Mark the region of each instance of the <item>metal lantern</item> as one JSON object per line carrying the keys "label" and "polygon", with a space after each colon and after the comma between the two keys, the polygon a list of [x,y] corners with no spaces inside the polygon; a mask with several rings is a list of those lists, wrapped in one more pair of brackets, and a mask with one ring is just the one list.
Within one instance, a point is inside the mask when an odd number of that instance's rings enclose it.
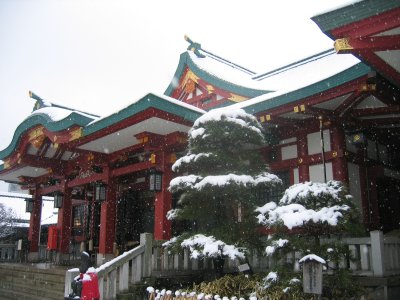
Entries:
{"label": "metal lantern", "polygon": [[27,213],[31,213],[33,212],[33,208],[34,200],[32,199],[25,199],[26,205],[26,211]]}
{"label": "metal lantern", "polygon": [[149,180],[149,190],[152,191],[161,191],[162,189],[162,172],[159,171],[155,169],[151,169],[150,171]]}
{"label": "metal lantern", "polygon": [[54,194],[54,208],[61,208],[63,204],[63,194],[58,192]]}
{"label": "metal lantern", "polygon": [[95,188],[95,201],[97,201],[101,202],[106,200],[106,186],[102,183],[96,183]]}

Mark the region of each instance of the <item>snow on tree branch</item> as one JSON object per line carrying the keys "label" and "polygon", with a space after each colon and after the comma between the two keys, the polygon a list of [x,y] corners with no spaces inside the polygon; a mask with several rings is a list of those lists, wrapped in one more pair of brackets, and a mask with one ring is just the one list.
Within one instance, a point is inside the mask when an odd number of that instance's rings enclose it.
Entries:
{"label": "snow on tree branch", "polygon": [[240,109],[231,110],[231,109],[222,108],[220,109],[215,109],[200,117],[196,120],[193,126],[193,129],[190,134],[194,139],[197,135],[201,135],[205,132],[198,132],[198,128],[203,124],[213,121],[225,121],[237,124],[241,126],[252,130],[260,134],[261,134],[260,129],[253,125],[258,122],[254,116],[247,114],[244,110]]}
{"label": "snow on tree branch", "polygon": [[200,191],[205,188],[210,187],[222,187],[231,185],[247,187],[253,186],[254,187],[262,183],[280,184],[281,180],[275,175],[265,172],[256,176],[246,175],[241,175],[231,174],[223,175],[207,176],[203,178],[199,176],[193,175],[184,176],[178,177],[170,181],[170,190],[175,191],[182,189],[194,189]]}
{"label": "snow on tree branch", "polygon": [[318,223],[326,223],[332,226],[336,226],[341,218],[343,217],[343,213],[350,210],[350,206],[343,201],[350,199],[349,195],[346,195],[343,187],[339,182],[333,181],[326,183],[318,183],[308,182],[296,184],[288,188],[279,202],[279,205],[274,202],[270,202],[256,209],[259,214],[257,217],[260,224],[271,226],[281,223],[289,229],[301,226],[309,222]]}
{"label": "snow on tree branch", "polygon": [[[245,249],[236,247],[237,246],[227,244],[220,240],[215,239],[213,236],[206,236],[202,234],[197,234],[181,241],[180,246],[184,248],[188,248],[190,252],[190,256],[195,259],[201,257],[211,257],[226,256],[233,260],[237,258],[243,259],[245,257],[243,251]],[[179,240],[176,238],[174,238],[169,241],[163,244],[164,247],[170,247]]]}

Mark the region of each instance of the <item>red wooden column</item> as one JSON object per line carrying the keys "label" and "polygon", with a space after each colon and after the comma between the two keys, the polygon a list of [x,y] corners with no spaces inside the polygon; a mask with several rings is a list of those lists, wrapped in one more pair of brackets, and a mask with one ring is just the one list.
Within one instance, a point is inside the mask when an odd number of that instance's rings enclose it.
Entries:
{"label": "red wooden column", "polygon": [[101,203],[100,229],[99,244],[99,252],[97,256],[97,264],[100,265],[110,260],[114,257],[113,251],[116,234],[115,235],[116,216],[117,194],[116,188],[116,184],[114,181],[110,180],[106,190],[106,200]]}
{"label": "red wooden column", "polygon": [[59,241],[58,246],[57,260],[60,261],[64,260],[64,256],[67,256],[69,253],[69,246],[71,237],[72,217],[72,189],[68,188],[64,188],[62,191],[63,195],[63,200],[62,207],[58,209],[58,221],[57,225]]}
{"label": "red wooden column", "polygon": [[39,259],[39,248],[38,248],[40,229],[41,220],[42,200],[42,196],[38,194],[38,189],[37,187],[33,195],[33,211],[31,212],[30,219],[29,231],[28,232],[29,248],[28,261],[34,261]]}
{"label": "red wooden column", "polygon": [[333,159],[332,162],[333,175],[333,179],[348,184],[348,174],[347,161],[345,155],[344,155],[346,147],[345,140],[345,135],[343,129],[338,127],[334,127],[330,129],[331,135],[331,145]]}
{"label": "red wooden column", "polygon": [[158,155],[159,159],[160,157],[161,169],[163,173],[162,184],[162,190],[156,193],[155,203],[155,207],[154,238],[156,240],[167,240],[171,238],[171,222],[166,217],[167,212],[172,208],[172,194],[168,190],[169,184],[172,178],[172,174],[171,165],[168,161],[169,154],[163,152]]}
{"label": "red wooden column", "polygon": [[301,134],[298,138],[298,158],[299,178],[299,182],[302,182],[309,181],[309,167],[304,161],[308,156],[308,152],[307,135],[305,134]]}

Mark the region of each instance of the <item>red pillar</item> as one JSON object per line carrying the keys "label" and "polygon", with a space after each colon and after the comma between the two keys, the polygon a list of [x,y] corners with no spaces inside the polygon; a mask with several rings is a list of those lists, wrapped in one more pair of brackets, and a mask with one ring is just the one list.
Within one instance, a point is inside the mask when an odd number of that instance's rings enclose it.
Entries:
{"label": "red pillar", "polygon": [[155,240],[167,240],[171,238],[171,223],[166,217],[167,212],[172,208],[172,194],[168,190],[169,184],[172,178],[172,173],[171,166],[167,160],[168,154],[164,153],[159,155],[161,162],[163,174],[162,183],[162,190],[156,193],[155,206],[154,236]]}
{"label": "red pillar", "polygon": [[106,192],[106,199],[101,205],[100,227],[99,246],[99,254],[101,259],[106,260],[104,261],[98,261],[98,263],[102,263],[106,261],[113,257],[113,249],[115,240],[116,210],[117,201],[116,182],[109,181]]}
{"label": "red pillar", "polygon": [[330,129],[331,135],[331,145],[332,145],[331,149],[334,157],[332,161],[333,179],[340,181],[348,185],[348,174],[347,161],[345,155],[344,156],[346,146],[345,141],[345,135],[343,129],[336,127]]}
{"label": "red pillar", "polygon": [[58,232],[59,239],[58,250],[59,254],[69,254],[69,247],[71,236],[72,209],[72,194],[70,188],[64,188],[63,193],[63,200],[62,207],[58,211],[58,221],[57,226],[59,233]]}
{"label": "red pillar", "polygon": [[308,151],[307,136],[305,135],[300,135],[298,139],[298,158],[299,178],[299,182],[302,182],[309,181],[309,166],[303,162],[308,155]]}
{"label": "red pillar", "polygon": [[42,200],[42,196],[38,194],[38,189],[36,189],[33,195],[33,211],[31,212],[30,219],[30,224],[28,234],[28,239],[30,243],[29,246],[29,259],[34,260],[38,259],[38,248],[40,229],[41,220]]}

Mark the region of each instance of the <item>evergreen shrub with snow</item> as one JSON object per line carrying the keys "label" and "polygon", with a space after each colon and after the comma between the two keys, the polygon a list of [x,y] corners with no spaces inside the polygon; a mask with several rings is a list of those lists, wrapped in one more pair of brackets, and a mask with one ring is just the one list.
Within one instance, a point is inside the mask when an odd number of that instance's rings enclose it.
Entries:
{"label": "evergreen shrub with snow", "polygon": [[189,247],[192,257],[217,257],[244,258],[244,249],[260,246],[260,233],[255,229],[259,226],[255,217],[255,210],[257,203],[256,188],[271,187],[281,183],[280,179],[276,176],[267,172],[267,168],[258,149],[265,144],[263,129],[255,117],[240,109],[236,110],[225,108],[212,110],[196,120],[189,133],[189,141],[187,154],[176,161],[172,169],[180,175],[170,182],[170,191],[180,195],[177,208],[170,210],[167,217],[171,220],[185,220],[188,225],[185,232],[165,244],[168,246]]}
{"label": "evergreen shrub with snow", "polygon": [[351,279],[350,273],[347,269],[347,261],[352,258],[348,246],[340,241],[345,236],[353,236],[362,232],[359,214],[352,201],[352,197],[348,194],[344,185],[337,181],[330,181],[326,183],[308,182],[296,184],[288,188],[281,199],[277,202],[270,202],[261,207],[257,208],[259,223],[265,226],[273,233],[269,237],[265,251],[268,256],[273,257],[276,264],[275,269],[277,277],[281,279],[271,283],[269,287],[276,285],[287,285],[287,292],[291,290],[290,281],[301,278],[301,274],[293,272],[295,260],[292,254],[296,253],[296,259],[313,254],[327,262],[327,267],[333,275],[324,279],[324,286],[328,286],[336,299],[344,299],[355,296],[360,290],[356,283]]}

